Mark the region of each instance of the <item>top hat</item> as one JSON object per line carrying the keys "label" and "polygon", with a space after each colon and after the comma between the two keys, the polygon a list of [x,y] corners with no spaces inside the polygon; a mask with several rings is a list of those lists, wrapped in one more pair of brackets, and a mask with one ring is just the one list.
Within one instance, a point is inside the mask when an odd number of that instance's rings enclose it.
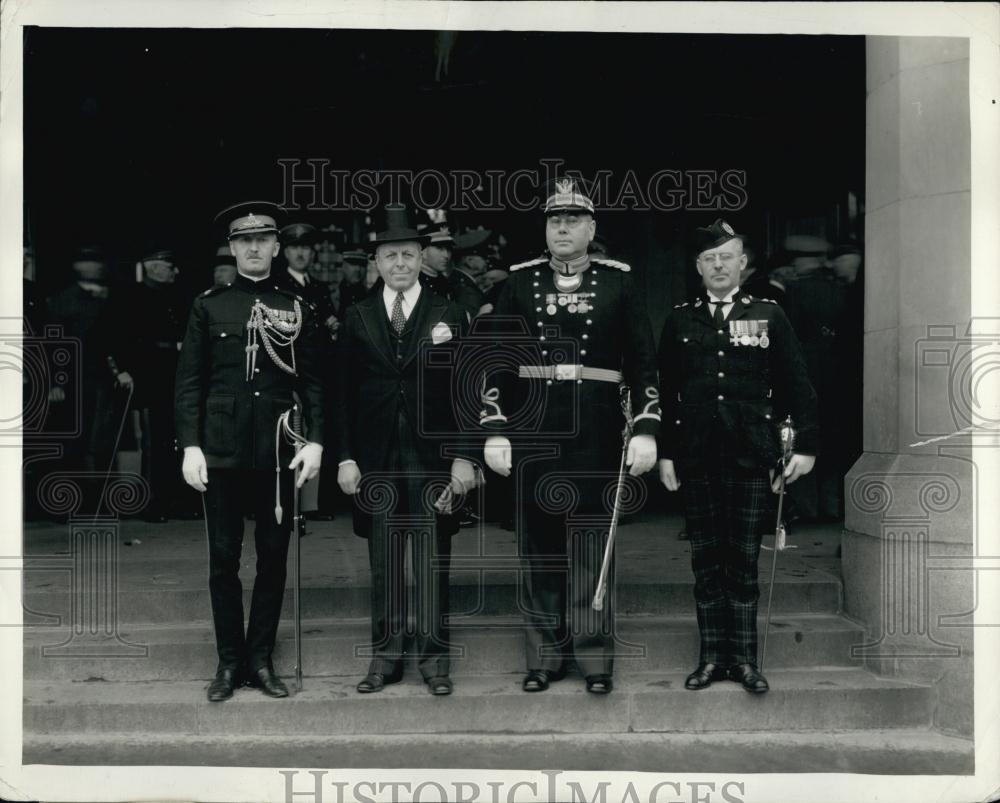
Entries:
{"label": "top hat", "polygon": [[374,252],[379,245],[396,242],[416,242],[421,248],[429,243],[430,237],[419,233],[414,229],[403,227],[391,227],[383,231],[375,233],[364,245],[367,251]]}

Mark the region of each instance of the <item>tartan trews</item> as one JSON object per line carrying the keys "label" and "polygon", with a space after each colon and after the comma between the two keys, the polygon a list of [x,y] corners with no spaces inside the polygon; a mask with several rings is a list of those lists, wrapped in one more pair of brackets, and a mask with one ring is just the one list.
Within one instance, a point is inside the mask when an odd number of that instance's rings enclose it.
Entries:
{"label": "tartan trews", "polygon": [[700,662],[726,665],[757,662],[757,642],[758,560],[763,529],[767,526],[765,518],[771,507],[771,494],[767,471],[758,469],[745,469],[734,466],[684,477],[681,483],[695,580],[694,593],[700,636]]}

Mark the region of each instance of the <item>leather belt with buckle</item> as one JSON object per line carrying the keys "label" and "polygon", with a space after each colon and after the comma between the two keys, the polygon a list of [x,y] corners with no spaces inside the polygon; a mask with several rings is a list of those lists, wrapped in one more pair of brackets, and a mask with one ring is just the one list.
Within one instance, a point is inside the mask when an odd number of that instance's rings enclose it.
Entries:
{"label": "leather belt with buckle", "polygon": [[622,373],[616,370],[597,368],[575,364],[557,364],[555,365],[523,365],[518,367],[518,374],[519,378],[542,379],[548,379],[559,381],[587,380],[620,383],[622,379]]}

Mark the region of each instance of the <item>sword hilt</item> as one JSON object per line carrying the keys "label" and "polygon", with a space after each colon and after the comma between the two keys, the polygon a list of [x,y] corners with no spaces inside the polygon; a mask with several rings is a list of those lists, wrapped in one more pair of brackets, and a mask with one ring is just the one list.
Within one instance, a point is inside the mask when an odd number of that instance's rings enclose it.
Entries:
{"label": "sword hilt", "polygon": [[792,419],[788,414],[780,426],[779,433],[779,437],[782,449],[782,460],[785,464],[790,460],[793,454],[797,434]]}

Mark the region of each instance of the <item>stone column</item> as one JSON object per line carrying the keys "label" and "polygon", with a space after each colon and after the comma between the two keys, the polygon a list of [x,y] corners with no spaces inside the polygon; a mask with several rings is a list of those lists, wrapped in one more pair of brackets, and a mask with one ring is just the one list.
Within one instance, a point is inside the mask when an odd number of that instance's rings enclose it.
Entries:
{"label": "stone column", "polygon": [[972,736],[972,651],[971,612],[975,606],[973,570],[975,470],[967,434],[939,440],[974,423],[962,405],[963,366],[971,342],[971,242],[969,88],[969,52],[967,39],[869,37],[867,43],[866,253],[864,347],[864,453],[845,479],[846,518],[843,551],[846,613],[866,625],[866,643],[854,646],[854,654],[878,672],[938,683],[940,704],[933,724],[942,730]]}

